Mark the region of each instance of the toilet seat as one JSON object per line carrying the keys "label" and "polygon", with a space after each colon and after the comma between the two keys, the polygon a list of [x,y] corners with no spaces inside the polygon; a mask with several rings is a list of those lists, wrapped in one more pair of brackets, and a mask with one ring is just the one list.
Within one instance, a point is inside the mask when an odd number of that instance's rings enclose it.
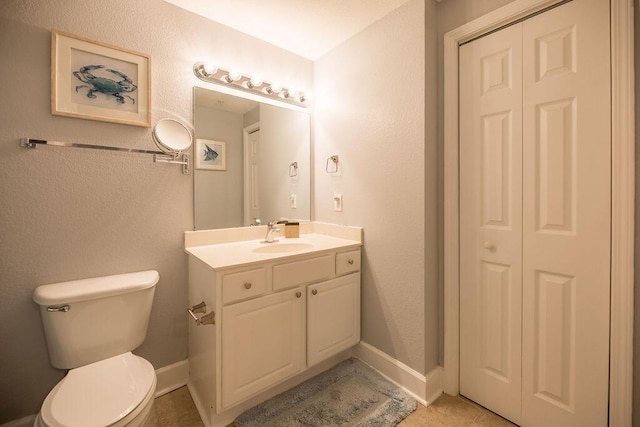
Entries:
{"label": "toilet seat", "polygon": [[40,418],[49,427],[101,427],[126,425],[147,408],[147,404],[152,402],[156,384],[156,376],[152,365],[144,359],[129,352],[71,370],[51,391],[46,398],[41,409]]}

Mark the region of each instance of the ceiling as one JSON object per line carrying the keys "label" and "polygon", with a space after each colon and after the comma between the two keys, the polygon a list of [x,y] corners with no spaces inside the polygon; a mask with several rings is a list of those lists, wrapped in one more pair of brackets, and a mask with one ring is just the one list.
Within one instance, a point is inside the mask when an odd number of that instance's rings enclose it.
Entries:
{"label": "ceiling", "polygon": [[314,61],[332,49],[407,2],[408,0],[193,0],[164,0],[170,3],[242,32],[258,38]]}
{"label": "ceiling", "polygon": [[258,102],[246,98],[235,96],[220,92],[199,88],[195,88],[194,97],[194,105],[204,106],[205,107],[218,109],[242,115],[251,110],[259,106]]}

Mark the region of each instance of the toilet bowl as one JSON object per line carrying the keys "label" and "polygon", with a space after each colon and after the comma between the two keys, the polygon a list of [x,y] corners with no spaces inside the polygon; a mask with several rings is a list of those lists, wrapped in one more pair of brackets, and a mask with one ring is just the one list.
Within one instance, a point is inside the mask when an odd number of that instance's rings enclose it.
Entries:
{"label": "toilet bowl", "polygon": [[143,425],[149,415],[153,405],[156,383],[155,371],[149,362],[129,352],[127,353],[71,370],[51,391],[46,398],[34,426],[39,427],[117,427],[124,426],[131,427]]}
{"label": "toilet bowl", "polygon": [[148,418],[153,406],[156,384],[156,376],[153,366],[147,360],[131,353],[145,338],[155,286],[159,279],[157,271],[140,272],[39,286],[34,293],[33,299],[39,304],[51,363],[55,367],[69,370],[67,374],[48,394],[34,423],[35,427],[131,427],[142,426]]}

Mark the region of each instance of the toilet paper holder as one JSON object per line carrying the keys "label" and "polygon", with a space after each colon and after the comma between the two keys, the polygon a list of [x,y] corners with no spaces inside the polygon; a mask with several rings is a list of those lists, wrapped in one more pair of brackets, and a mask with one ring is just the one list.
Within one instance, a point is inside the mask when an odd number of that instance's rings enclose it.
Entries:
{"label": "toilet paper holder", "polygon": [[[195,322],[197,327],[198,326],[211,324],[215,324],[215,312],[211,311],[210,313],[206,313],[206,304],[203,300],[202,302],[192,306],[192,307],[187,309],[189,314]],[[198,318],[195,313],[205,313],[202,317]]]}

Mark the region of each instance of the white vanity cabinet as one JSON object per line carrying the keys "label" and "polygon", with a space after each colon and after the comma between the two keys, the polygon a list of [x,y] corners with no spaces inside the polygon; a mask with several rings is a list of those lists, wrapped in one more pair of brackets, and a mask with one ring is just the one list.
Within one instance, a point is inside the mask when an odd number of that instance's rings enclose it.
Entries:
{"label": "white vanity cabinet", "polygon": [[204,301],[208,312],[215,311],[215,325],[199,325],[192,320],[189,327],[189,388],[205,425],[224,425],[229,421],[222,415],[242,411],[255,404],[253,397],[266,394],[276,385],[303,374],[307,369],[357,344],[360,338],[360,241],[338,247],[300,254],[271,256],[260,261],[228,266],[212,265],[198,248],[189,250],[189,304],[194,305]]}

